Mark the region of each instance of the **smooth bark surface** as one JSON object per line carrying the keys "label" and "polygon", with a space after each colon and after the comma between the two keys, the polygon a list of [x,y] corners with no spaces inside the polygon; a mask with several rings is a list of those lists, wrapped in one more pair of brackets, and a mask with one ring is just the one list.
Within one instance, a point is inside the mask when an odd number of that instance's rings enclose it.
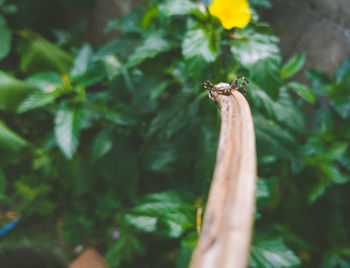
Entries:
{"label": "smooth bark surface", "polygon": [[249,256],[250,243],[252,232],[255,200],[256,170],[256,156],[254,126],[248,102],[242,94],[235,90],[231,96],[217,95],[217,99],[221,109],[221,127],[217,155],[216,164],[200,237],[191,262],[191,268],[212,268],[231,267],[240,268],[247,267]]}

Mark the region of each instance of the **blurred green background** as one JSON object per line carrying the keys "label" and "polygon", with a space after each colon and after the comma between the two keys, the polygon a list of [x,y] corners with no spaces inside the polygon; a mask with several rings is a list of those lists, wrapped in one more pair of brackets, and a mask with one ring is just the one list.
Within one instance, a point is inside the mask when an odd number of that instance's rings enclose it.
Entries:
{"label": "blurred green background", "polygon": [[76,256],[78,246],[98,248],[112,267],[187,267],[197,239],[196,211],[205,205],[215,161],[220,122],[220,112],[202,87],[203,81],[230,82],[240,73],[250,80],[247,98],[251,106],[255,125],[258,159],[257,207],[254,234],[251,250],[250,267],[350,267],[350,215],[349,210],[350,182],[350,58],[345,55],[334,71],[325,73],[318,69],[304,67],[308,53],[295,53],[292,57],[282,58],[278,39],[269,24],[260,19],[259,14],[273,11],[275,7],[267,0],[250,0],[252,16],[246,28],[224,29],[218,19],[209,14],[207,8],[211,1],[171,0],[148,0],[136,5],[128,15],[111,20],[104,26],[105,32],[96,35],[91,13],[96,7],[96,1],[38,0],[0,0],[0,228],[20,216],[21,222],[10,231],[0,236],[0,266],[5,268],[24,267],[10,264],[10,255],[29,263],[29,258],[18,254],[27,248],[39,255],[43,263],[33,260],[35,267],[66,267]]}

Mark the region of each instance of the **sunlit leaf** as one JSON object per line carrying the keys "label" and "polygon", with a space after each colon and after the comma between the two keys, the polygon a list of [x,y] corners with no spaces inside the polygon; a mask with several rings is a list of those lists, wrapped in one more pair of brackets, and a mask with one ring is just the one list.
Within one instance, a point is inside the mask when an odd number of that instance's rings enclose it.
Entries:
{"label": "sunlit leaf", "polygon": [[70,109],[63,109],[56,112],[55,123],[55,136],[57,144],[61,150],[67,158],[72,158],[77,149],[79,142],[80,133],[81,127],[81,117],[82,115],[80,110],[74,109],[76,110]]}
{"label": "sunlit leaf", "polygon": [[254,237],[253,244],[251,248],[251,252],[250,267],[266,267],[275,268],[290,267],[294,267],[300,264],[299,258],[286,246],[281,237],[269,237],[265,235],[255,234]]}
{"label": "sunlit leaf", "polygon": [[[186,199],[180,195],[174,192],[161,192],[163,193],[150,194],[145,197],[142,203],[137,206],[128,212],[127,216],[134,221],[131,225],[135,225],[141,228],[147,228],[143,231],[155,231],[159,229],[158,231],[169,237],[176,238],[181,236],[188,228],[193,227],[194,215],[193,211],[194,207],[186,203]],[[154,224],[158,223],[157,228]]]}
{"label": "sunlit leaf", "polygon": [[304,65],[306,60],[306,58],[305,54],[298,54],[288,60],[282,67],[281,71],[281,75],[282,79],[286,79],[291,77],[297,73]]}
{"label": "sunlit leaf", "polygon": [[158,34],[149,35],[142,45],[138,47],[128,60],[127,65],[128,66],[130,67],[138,64],[149,58],[152,58],[159,54],[163,52],[169,51],[172,47],[172,44],[167,40]]}
{"label": "sunlit leaf", "polygon": [[145,216],[125,215],[125,218],[128,223],[132,226],[133,226],[139,230],[145,232],[153,232],[156,230],[157,218],[155,217]]}
{"label": "sunlit leaf", "polygon": [[243,35],[241,39],[239,39],[232,41],[231,50],[236,59],[238,59],[243,66],[250,67],[255,63],[261,60],[268,58],[279,58],[278,38],[274,36],[265,34],[251,32],[250,29],[246,31],[242,31],[241,34]]}
{"label": "sunlit leaf", "polygon": [[23,113],[36,108],[43,107],[49,104],[53,103],[56,98],[56,97],[53,93],[49,92],[37,92],[30,95],[19,105],[17,110],[19,113]]}
{"label": "sunlit leaf", "polygon": [[105,70],[107,74],[108,79],[111,80],[121,73],[122,66],[120,62],[116,56],[112,55],[107,55],[100,59],[100,62],[102,62],[105,68]]}
{"label": "sunlit leaf", "polygon": [[286,86],[292,89],[302,98],[308,102],[312,104],[315,103],[316,98],[315,97],[315,96],[309,87],[305,85],[298,82],[289,82]]}
{"label": "sunlit leaf", "polygon": [[205,14],[200,11],[199,5],[198,5],[193,2],[189,0],[168,0],[164,3],[160,5],[159,4],[159,9],[162,14],[162,15],[166,16],[181,15],[185,15],[194,14],[198,16],[199,17],[205,17]]}
{"label": "sunlit leaf", "polygon": [[182,52],[183,56],[187,59],[190,59],[194,57],[202,57],[207,62],[211,62],[215,60],[216,58],[215,52],[213,48],[209,39],[209,36],[205,33],[203,29],[195,29],[187,32],[183,40],[182,47]]}
{"label": "sunlit leaf", "polygon": [[86,44],[82,46],[82,47],[79,51],[74,61],[70,74],[72,76],[78,76],[82,75],[87,72],[89,63],[91,61],[93,53],[92,47],[90,45]]}
{"label": "sunlit leaf", "polygon": [[262,199],[270,197],[270,191],[268,186],[266,180],[262,179],[258,179],[257,183],[256,194],[256,198],[258,199]]}
{"label": "sunlit leaf", "polygon": [[43,72],[41,73],[37,73],[32,76],[30,76],[27,80],[29,83],[34,85],[41,89],[44,92],[53,92],[59,87],[64,86],[62,78],[59,74],[52,72]]}

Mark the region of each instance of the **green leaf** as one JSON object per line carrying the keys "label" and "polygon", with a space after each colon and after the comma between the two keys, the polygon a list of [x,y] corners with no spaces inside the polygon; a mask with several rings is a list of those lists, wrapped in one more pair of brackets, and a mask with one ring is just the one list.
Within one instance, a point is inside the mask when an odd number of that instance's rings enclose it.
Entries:
{"label": "green leaf", "polygon": [[120,234],[120,238],[116,241],[109,241],[108,249],[105,255],[106,260],[110,265],[110,267],[123,267],[126,262],[127,261],[131,262],[135,260],[135,257],[144,255],[146,251],[146,246],[143,242],[139,240],[135,233],[124,229],[119,229],[119,226],[118,230]]}
{"label": "green leaf", "polygon": [[280,156],[282,158],[292,159],[296,157],[298,153],[298,145],[295,140],[293,136],[289,133],[287,129],[282,129],[281,127],[271,120],[269,120],[260,114],[254,114],[254,122],[256,134],[257,142],[257,147],[258,151],[262,154],[272,154]]}
{"label": "green leaf", "polygon": [[99,61],[104,65],[105,69],[105,71],[107,74],[108,79],[111,80],[121,73],[122,67],[122,65],[116,56],[112,55],[107,55],[99,59]]}
{"label": "green leaf", "polygon": [[252,97],[252,103],[253,101],[255,107],[261,109],[267,113],[267,115],[277,118],[277,114],[279,113],[280,106],[276,106],[275,103],[267,93],[267,92],[260,88],[257,84],[252,81],[250,83],[252,89],[254,90],[249,91],[249,93]]}
{"label": "green leaf", "polygon": [[[150,194],[144,197],[143,202],[128,212],[126,216],[134,221],[131,225],[137,225],[139,229],[142,228],[147,231],[154,231],[158,230],[158,232],[172,238],[178,238],[187,230],[194,227],[194,207],[192,204],[188,204],[185,198],[181,195],[175,192],[168,192]],[[157,222],[157,229],[154,227]],[[137,218],[139,217],[145,217],[143,218]]]}
{"label": "green leaf", "polygon": [[0,6],[2,6],[5,2],[5,0],[0,0]]}
{"label": "green leaf", "polygon": [[244,36],[241,39],[235,40],[231,43],[231,52],[238,61],[244,66],[248,68],[257,62],[261,60],[269,58],[280,59],[278,44],[278,38],[274,36],[270,35],[253,32],[251,30],[247,30],[240,33]]}
{"label": "green leaf", "polygon": [[106,119],[118,125],[127,126],[133,126],[137,124],[138,123],[137,119],[133,116],[132,115],[121,112],[107,112],[107,113],[103,115]]}
{"label": "green leaf", "polygon": [[0,15],[0,41],[1,39],[0,46],[0,60],[1,60],[7,56],[11,49],[11,43],[12,35],[10,30],[6,25],[6,21],[3,16]]}
{"label": "green leaf", "polygon": [[160,35],[156,33],[156,34],[149,35],[142,45],[136,48],[135,52],[129,58],[127,63],[127,67],[131,67],[141,63],[142,62],[147,59],[152,58],[156,56],[161,53],[168,51],[173,47],[171,43]]}
{"label": "green leaf", "polygon": [[152,89],[150,93],[150,97],[152,101],[155,101],[166,89],[169,85],[170,84],[168,80],[167,82],[166,80],[162,82],[160,82],[154,87]]}
{"label": "green leaf", "polygon": [[114,144],[114,139],[110,130],[108,129],[104,129],[106,130],[103,130],[97,135],[92,144],[91,151],[92,160],[93,162],[97,160],[109,152],[112,148]]}
{"label": "green leaf", "polygon": [[108,21],[105,31],[108,32],[114,29],[119,29],[123,31],[123,33],[140,33],[144,30],[141,26],[141,14],[140,14],[143,10],[139,8],[134,8],[133,11],[126,16],[122,17],[121,19],[113,20]]}
{"label": "green leaf", "polygon": [[181,239],[181,249],[178,255],[176,266],[176,268],[186,268],[190,267],[190,263],[193,251],[198,241],[198,236],[197,232],[192,231],[194,232],[189,233],[185,238]]}
{"label": "green leaf", "polygon": [[190,101],[191,95],[184,92],[180,92],[173,96],[171,102],[167,105],[167,109],[160,111],[153,119],[148,130],[147,136],[149,137],[153,135],[158,132],[160,132],[164,135],[168,137],[172,136],[184,127],[187,123],[189,119],[189,112],[195,114],[198,107],[198,104],[192,104],[190,110],[186,109],[179,109],[179,107],[186,107],[190,105]]}
{"label": "green leaf", "polygon": [[237,35],[242,35],[243,38],[232,40],[230,44],[231,46],[230,50],[236,60],[237,60],[245,67],[249,70],[250,75],[249,79],[256,83],[271,96],[276,99],[279,93],[278,90],[282,84],[281,75],[281,58],[278,46],[278,38],[271,35],[253,32],[251,29],[237,31]]}
{"label": "green leaf", "polygon": [[72,76],[80,76],[86,73],[88,69],[88,66],[90,62],[92,59],[93,51],[91,46],[85,43],[79,51],[74,61],[70,74]]}
{"label": "green leaf", "polygon": [[275,102],[274,107],[275,105],[275,109],[279,111],[276,115],[277,115],[277,117],[278,121],[288,126],[292,129],[297,131],[300,132],[305,129],[304,128],[304,118],[300,111],[296,105],[296,104],[285,87],[283,87],[280,91],[278,102]]}
{"label": "green leaf", "polygon": [[123,36],[109,42],[104,46],[103,46],[96,52],[95,57],[98,60],[106,56],[113,55],[118,55],[118,57],[121,57],[128,56],[132,53],[134,53],[135,47],[135,43],[140,44],[138,43],[142,42],[141,37],[132,35],[123,35]]}
{"label": "green leaf", "polygon": [[24,72],[30,74],[38,72],[47,71],[53,71],[58,72],[62,74],[68,74],[71,67],[73,57],[69,54],[57,46],[42,37],[38,34],[30,30],[25,30],[19,33],[22,38],[20,45],[18,47],[18,52],[20,56],[21,61],[20,65],[20,69]]}
{"label": "green leaf", "polygon": [[54,92],[58,87],[62,87],[64,86],[62,78],[59,74],[52,72],[41,72],[43,73],[38,73],[34,75],[29,77],[27,80],[27,82],[36,86],[41,89],[42,92]]}
{"label": "green leaf", "polygon": [[132,226],[141,231],[146,232],[154,232],[156,229],[157,222],[157,218],[155,217],[145,216],[125,215],[125,218],[128,223]]}
{"label": "green leaf", "polygon": [[195,4],[195,3],[188,0],[168,0],[164,3],[159,5],[159,10],[163,16],[167,17],[177,15],[185,15],[194,14],[198,16],[198,17],[205,18],[206,16],[205,14],[200,11],[199,5]]}
{"label": "green leaf", "polygon": [[270,196],[270,192],[268,184],[266,180],[259,178],[257,181],[256,194],[256,198],[258,199],[262,199],[269,198]]}
{"label": "green leaf", "polygon": [[251,93],[254,105],[259,108],[264,110],[268,115],[279,122],[284,124],[295,130],[299,130],[303,129],[304,123],[303,118],[295,103],[288,92],[285,88],[281,88],[280,92],[279,97],[275,102],[262,90],[253,82],[251,86],[255,89],[250,92]]}
{"label": "green leaf", "polygon": [[26,82],[21,81],[5,73],[0,71],[0,109],[15,110],[18,105],[31,93],[38,90],[38,87]]}
{"label": "green leaf", "polygon": [[60,110],[56,113],[54,130],[55,132],[55,137],[57,144],[61,150],[67,158],[71,159],[77,149],[79,143],[79,139],[80,135],[82,114],[80,110],[76,109],[70,109],[66,108]]}
{"label": "green leaf", "polygon": [[310,203],[313,203],[315,201],[324,194],[327,188],[329,183],[326,183],[322,181],[319,181],[318,183],[313,186],[309,194],[308,199]]}
{"label": "green leaf", "polygon": [[143,166],[145,170],[158,171],[158,172],[169,173],[171,172],[173,167],[172,165],[180,156],[179,152],[175,148],[172,143],[164,143],[162,144],[154,144],[143,153]]}
{"label": "green leaf", "polygon": [[323,257],[322,262],[320,266],[322,268],[339,268],[337,267],[346,268],[350,268],[350,248],[341,246],[337,246],[332,249],[327,251],[325,255]]}
{"label": "green leaf", "polygon": [[55,94],[51,92],[43,92],[39,91],[41,92],[36,92],[30,95],[19,105],[17,109],[18,113],[23,113],[33,109],[43,107],[54,102],[56,98]]}
{"label": "green leaf", "polygon": [[288,60],[282,67],[281,74],[281,78],[284,79],[289,78],[296,74],[304,65],[306,60],[306,58],[305,54],[298,54]]}
{"label": "green leaf", "polygon": [[350,116],[350,95],[346,94],[347,95],[340,95],[336,94],[338,95],[333,96],[330,100],[331,103],[336,112],[338,113],[341,118],[346,119]]}
{"label": "green leaf", "polygon": [[147,9],[143,16],[141,26],[142,24],[142,28],[146,29],[149,28],[152,22],[158,15],[159,14],[159,10],[157,6],[153,6],[153,7]]}
{"label": "green leaf", "polygon": [[26,99],[24,99],[17,109],[18,113],[23,113],[33,109],[43,107],[54,102],[56,98],[61,95],[57,92],[57,89],[64,86],[62,79],[57,73],[49,72],[45,72],[43,73],[39,73],[32,76],[27,79],[27,82],[35,86],[36,86],[41,90],[37,90],[29,95]]}
{"label": "green leaf", "polygon": [[286,84],[287,87],[292,89],[302,98],[308,102],[312,104],[314,104],[316,99],[314,94],[313,93],[310,88],[305,85],[298,82],[294,82],[294,81],[292,82],[288,82],[290,83]]}
{"label": "green leaf", "polygon": [[293,267],[299,265],[300,261],[298,257],[284,244],[283,240],[279,237],[269,237],[265,235],[259,234],[255,234],[254,237],[253,244],[251,248],[251,253],[250,266],[255,268],[256,267],[283,268],[281,267]]}
{"label": "green leaf", "polygon": [[182,43],[182,53],[186,60],[187,59],[191,59],[194,57],[199,57],[203,58],[206,62],[211,62],[215,61],[217,55],[216,55],[209,39],[209,36],[205,33],[203,29],[194,29],[190,30],[186,33]]}
{"label": "green leaf", "polygon": [[251,65],[249,69],[250,73],[250,77],[249,78],[259,85],[265,91],[275,100],[276,100],[280,93],[279,90],[282,85],[282,81],[280,77],[280,60],[277,58],[266,58],[258,61]]}
{"label": "green leaf", "polygon": [[342,155],[344,155],[348,148],[348,143],[346,142],[338,142],[333,144],[332,145],[332,146],[325,151],[324,157],[329,160],[335,160],[339,159]]}
{"label": "green leaf", "polygon": [[328,94],[330,88],[331,81],[329,77],[324,73],[318,70],[306,69],[305,71],[305,75],[307,78],[311,83],[315,90],[313,91],[317,94]]}
{"label": "green leaf", "polygon": [[350,87],[350,56],[348,56],[341,64],[337,70],[335,76],[335,80],[337,85],[342,87],[345,89],[349,89]]}
{"label": "green leaf", "polygon": [[17,152],[24,148],[27,144],[27,141],[26,141],[16,133],[12,130],[6,126],[4,122],[0,120],[0,149],[3,149],[7,151]]}
{"label": "green leaf", "polygon": [[342,184],[347,183],[350,179],[349,177],[341,173],[339,169],[335,166],[331,164],[324,164],[320,166],[320,171],[321,171],[323,176],[327,179],[327,183],[326,186],[328,183],[328,181],[330,181],[336,184]]}

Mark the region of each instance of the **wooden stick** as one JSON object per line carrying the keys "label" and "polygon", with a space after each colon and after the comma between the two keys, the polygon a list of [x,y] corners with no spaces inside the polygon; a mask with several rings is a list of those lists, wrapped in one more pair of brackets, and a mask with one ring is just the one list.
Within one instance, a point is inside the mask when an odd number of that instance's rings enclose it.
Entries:
{"label": "wooden stick", "polygon": [[216,94],[215,96],[221,108],[221,127],[218,147],[216,164],[200,237],[191,262],[190,268],[220,268],[224,267],[231,268],[242,268],[247,267],[249,258],[250,243],[252,232],[255,200],[256,168],[256,156],[254,126],[248,102],[242,94],[235,90],[232,95],[228,96]]}

